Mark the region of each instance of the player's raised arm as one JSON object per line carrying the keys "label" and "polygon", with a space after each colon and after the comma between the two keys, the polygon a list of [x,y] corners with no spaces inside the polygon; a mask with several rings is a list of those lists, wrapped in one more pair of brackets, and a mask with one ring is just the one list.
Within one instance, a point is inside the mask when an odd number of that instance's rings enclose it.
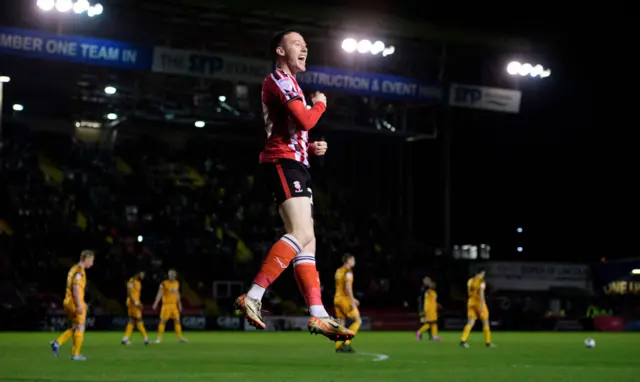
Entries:
{"label": "player's raised arm", "polygon": [[322,93],[316,92],[312,98],[313,106],[311,109],[307,109],[304,103],[298,99],[287,103],[287,107],[300,126],[305,130],[311,130],[317,123],[326,109],[326,96]]}
{"label": "player's raised arm", "polygon": [[157,307],[161,300],[162,296],[163,288],[163,284],[161,283],[158,289],[158,290],[153,306],[153,310],[157,310]]}

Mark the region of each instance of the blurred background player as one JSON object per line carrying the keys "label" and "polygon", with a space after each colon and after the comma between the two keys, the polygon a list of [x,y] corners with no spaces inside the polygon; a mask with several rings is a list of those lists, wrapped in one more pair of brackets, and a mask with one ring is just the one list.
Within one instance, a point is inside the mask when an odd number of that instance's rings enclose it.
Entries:
{"label": "blurred background player", "polygon": [[127,345],[131,344],[130,337],[133,331],[134,324],[143,337],[145,345],[149,343],[149,339],[142,319],[142,305],[140,300],[142,284],[141,283],[145,276],[145,272],[139,272],[127,281],[127,298],[126,303],[128,311],[128,315],[129,319],[122,342],[123,345]]}
{"label": "blurred background player", "polygon": [[305,71],[308,51],[304,38],[298,32],[287,30],[275,35],[270,44],[270,52],[274,55],[275,65],[274,71],[265,78],[262,89],[262,99],[267,140],[260,156],[261,170],[268,187],[275,199],[287,233],[271,247],[248,293],[236,299],[236,306],[244,315],[249,323],[259,329],[266,328],[261,316],[261,301],[265,291],[293,261],[295,278],[309,308],[311,317],[308,322],[310,332],[323,335],[334,341],[351,339],[355,334],[329,316],[322,302],[319,275],[316,268],[314,223],[312,215],[312,184],[308,169],[310,155],[324,155],[327,149],[326,142],[309,142],[308,130],[314,127],[326,109],[326,96],[316,92],[311,99],[313,107],[307,109],[304,95],[295,77],[296,73]]}
{"label": "blurred background player", "polygon": [[167,321],[172,319],[174,323],[174,329],[180,342],[187,342],[183,336],[180,318],[180,313],[182,309],[181,297],[179,289],[179,281],[177,281],[177,272],[173,269],[168,270],[168,279],[161,283],[152,309],[156,310],[160,301],[162,301],[162,306],[160,314],[160,321],[158,328],[156,343],[161,343]]}
{"label": "blurred background player", "polygon": [[[353,291],[353,269],[355,265],[355,257],[350,254],[346,254],[343,258],[343,264],[335,273],[336,290],[334,300],[334,308],[336,313],[336,317],[346,324],[347,318],[351,323],[348,329],[354,332],[354,334],[358,332],[362,322],[358,307],[360,302],[355,298]],[[351,353],[356,351],[351,346],[351,341],[348,340],[344,342],[340,341],[336,342],[336,352],[346,352]]]}
{"label": "blurred background player", "polygon": [[87,250],[81,251],[80,261],[71,268],[67,276],[65,298],[63,302],[64,308],[68,316],[71,327],[61,334],[55,341],[51,342],[51,347],[55,356],[58,356],[60,346],[73,337],[72,356],[72,360],[83,361],[87,359],[80,352],[84,338],[85,326],[87,311],[87,306],[85,302],[86,274],[85,270],[91,268],[94,262],[95,255],[93,251]]}
{"label": "blurred background player", "polygon": [[492,347],[491,338],[488,306],[486,305],[485,294],[486,284],[484,279],[486,273],[484,269],[481,269],[476,275],[469,279],[467,283],[468,293],[468,305],[467,309],[468,315],[468,321],[463,330],[460,346],[468,349],[467,339],[477,319],[480,318],[482,321],[485,344],[488,347]]}
{"label": "blurred background player", "polygon": [[424,277],[423,283],[426,288],[423,298],[423,308],[424,314],[421,320],[423,324],[416,333],[417,340],[421,340],[424,333],[430,329],[429,338],[431,340],[440,342],[442,340],[438,335],[438,309],[439,307],[437,301],[436,283],[428,277]]}

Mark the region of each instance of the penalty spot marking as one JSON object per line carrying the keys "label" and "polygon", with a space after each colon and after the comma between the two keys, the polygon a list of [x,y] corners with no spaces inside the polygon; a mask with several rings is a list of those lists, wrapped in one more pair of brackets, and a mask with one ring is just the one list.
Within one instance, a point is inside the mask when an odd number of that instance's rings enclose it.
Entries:
{"label": "penalty spot marking", "polygon": [[389,356],[384,354],[372,353],[356,352],[355,354],[363,356],[374,357],[374,359],[372,359],[373,362],[377,362],[384,361],[390,358],[389,357]]}

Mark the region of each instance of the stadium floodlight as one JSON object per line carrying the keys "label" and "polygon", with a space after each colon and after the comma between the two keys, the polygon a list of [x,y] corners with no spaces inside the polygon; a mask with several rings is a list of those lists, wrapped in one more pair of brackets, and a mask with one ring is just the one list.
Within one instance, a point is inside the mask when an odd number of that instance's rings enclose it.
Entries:
{"label": "stadium floodlight", "polygon": [[370,40],[363,39],[365,40],[359,40],[357,47],[357,51],[362,54],[364,54],[370,52],[372,45],[373,45]]}
{"label": "stadium floodlight", "polygon": [[370,49],[371,54],[376,55],[384,51],[385,47],[385,44],[381,41],[375,41],[372,45]]}
{"label": "stadium floodlight", "polygon": [[354,39],[352,38],[348,38],[342,41],[342,49],[348,53],[352,53],[356,51],[358,44],[358,42]]}
{"label": "stadium floodlight", "polygon": [[356,52],[362,54],[368,54],[377,55],[382,53],[383,58],[394,53],[395,49],[393,46],[386,46],[385,43],[379,40],[372,42],[367,39],[363,39],[359,41],[352,38],[348,38],[343,40],[342,44],[342,48],[345,52],[350,53]]}
{"label": "stadium floodlight", "polygon": [[7,83],[11,81],[11,78],[8,76],[0,76],[0,82],[5,83]]}
{"label": "stadium floodlight", "polygon": [[524,77],[526,76],[544,78],[551,76],[551,69],[546,69],[540,64],[533,65],[529,63],[523,63],[516,61],[512,61],[507,65],[506,69],[507,73],[513,76],[518,75]]}
{"label": "stadium floodlight", "polygon": [[103,6],[99,3],[98,3],[88,8],[87,13],[90,18],[91,17],[97,16],[102,14],[104,10]]}
{"label": "stadium floodlight", "polygon": [[55,0],[38,0],[37,3],[37,5],[41,10],[46,11],[51,11],[55,6]]}
{"label": "stadium floodlight", "polygon": [[142,243],[144,239],[142,235],[138,235],[137,239],[138,243]]}
{"label": "stadium floodlight", "polygon": [[107,119],[110,120],[116,120],[118,119],[118,115],[115,113],[108,113],[107,115]]}
{"label": "stadium floodlight", "polygon": [[22,111],[24,110],[24,106],[20,104],[14,104],[13,107],[12,107],[14,111]]}
{"label": "stadium floodlight", "polygon": [[41,10],[46,12],[55,10],[61,13],[67,13],[72,11],[76,14],[81,14],[86,13],[90,17],[101,15],[105,8],[99,3],[92,4],[87,0],[38,0],[36,4]]}
{"label": "stadium floodlight", "polygon": [[73,6],[73,10],[76,14],[80,14],[84,12],[88,12],[91,6],[88,0],[78,0]]}
{"label": "stadium floodlight", "polygon": [[107,86],[106,88],[105,86],[104,92],[109,95],[112,95],[116,93],[117,91],[117,89],[115,87],[111,86]]}
{"label": "stadium floodlight", "polygon": [[197,128],[202,128],[206,125],[204,121],[195,121],[194,126]]}
{"label": "stadium floodlight", "polygon": [[523,247],[517,247],[517,251],[519,252],[523,252]]}
{"label": "stadium floodlight", "polygon": [[57,0],[55,6],[55,7],[58,12],[65,13],[71,11],[74,5],[72,0]]}
{"label": "stadium floodlight", "polygon": [[226,96],[222,95],[221,94],[218,98],[219,102],[223,102],[222,103],[226,102]]}
{"label": "stadium floodlight", "polygon": [[633,269],[631,272],[631,274],[638,275],[640,275],[640,269]]}
{"label": "stadium floodlight", "polygon": [[522,233],[523,232],[523,228],[519,227],[518,226],[517,231],[518,233]]}

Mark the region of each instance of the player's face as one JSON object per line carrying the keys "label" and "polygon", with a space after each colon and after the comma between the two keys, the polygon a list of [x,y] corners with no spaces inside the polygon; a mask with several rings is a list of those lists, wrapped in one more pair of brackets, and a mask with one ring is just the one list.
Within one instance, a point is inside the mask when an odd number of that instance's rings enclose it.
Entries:
{"label": "player's face", "polygon": [[142,280],[145,278],[145,272],[140,272],[139,275],[139,279]]}
{"label": "player's face", "polygon": [[425,286],[429,286],[430,285],[430,281],[431,281],[429,277],[425,277],[424,279],[423,277],[423,283]]}
{"label": "player's face", "polygon": [[298,72],[304,72],[306,69],[306,62],[308,50],[304,38],[299,33],[293,32],[286,35],[283,39],[281,44],[285,60],[290,71],[294,74]]}
{"label": "player's face", "polygon": [[347,263],[350,268],[354,268],[356,263],[355,259],[354,257],[350,257],[347,261]]}
{"label": "player's face", "polygon": [[171,280],[175,280],[177,276],[177,273],[174,271],[169,271],[168,274],[169,279]]}
{"label": "player's face", "polygon": [[487,272],[483,271],[479,273],[478,272],[478,276],[480,279],[484,279],[486,274],[486,273]]}
{"label": "player's face", "polygon": [[86,258],[84,262],[84,267],[87,269],[91,268],[93,266],[94,262],[94,256],[90,256]]}

